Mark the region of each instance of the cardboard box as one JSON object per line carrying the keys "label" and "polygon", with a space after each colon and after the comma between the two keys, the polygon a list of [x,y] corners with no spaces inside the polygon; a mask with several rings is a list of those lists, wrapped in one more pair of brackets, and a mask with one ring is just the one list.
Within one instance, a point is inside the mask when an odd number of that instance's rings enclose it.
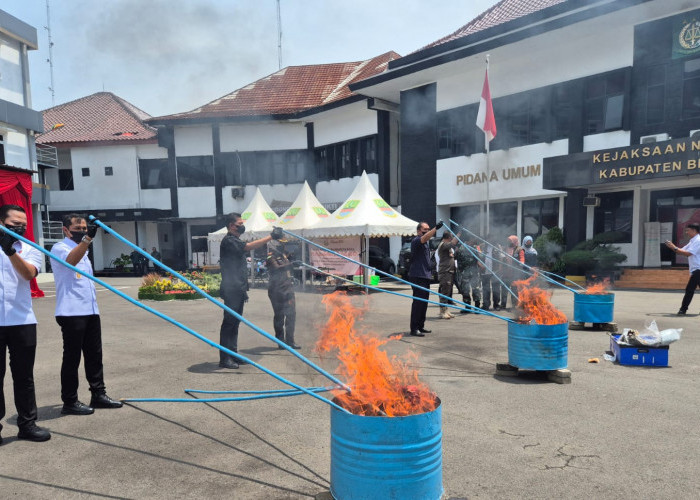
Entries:
{"label": "cardboard box", "polygon": [[669,346],[650,347],[644,346],[633,346],[617,343],[621,335],[610,335],[610,349],[614,354],[619,364],[624,365],[657,366],[668,366],[668,360]]}

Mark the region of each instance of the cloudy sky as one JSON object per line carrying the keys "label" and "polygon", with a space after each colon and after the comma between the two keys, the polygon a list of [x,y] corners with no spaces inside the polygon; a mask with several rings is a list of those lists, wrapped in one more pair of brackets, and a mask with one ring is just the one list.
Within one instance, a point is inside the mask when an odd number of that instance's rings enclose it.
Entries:
{"label": "cloudy sky", "polygon": [[[276,0],[50,0],[51,31],[53,43],[54,88],[56,105],[104,90],[113,92],[154,116],[190,110],[276,71],[278,67]],[[405,55],[458,29],[497,1],[490,0],[281,0],[282,32],[282,66],[329,63],[364,60],[391,50]],[[46,0],[3,0],[0,9],[37,28],[40,50],[30,52],[30,71],[34,109],[43,110],[51,106]]]}

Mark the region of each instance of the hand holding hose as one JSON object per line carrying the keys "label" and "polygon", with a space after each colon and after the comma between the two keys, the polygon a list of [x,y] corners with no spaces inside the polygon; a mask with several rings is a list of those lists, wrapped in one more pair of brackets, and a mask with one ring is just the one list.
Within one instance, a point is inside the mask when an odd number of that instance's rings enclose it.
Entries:
{"label": "hand holding hose", "polygon": [[15,254],[16,250],[13,247],[14,242],[18,240],[8,233],[3,230],[0,236],[0,246],[5,254],[9,257]]}

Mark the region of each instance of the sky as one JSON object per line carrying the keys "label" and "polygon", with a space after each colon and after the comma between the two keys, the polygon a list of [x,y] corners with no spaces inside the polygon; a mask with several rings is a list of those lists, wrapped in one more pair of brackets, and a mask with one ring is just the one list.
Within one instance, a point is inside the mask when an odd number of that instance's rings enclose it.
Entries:
{"label": "sky", "polygon": [[[33,109],[42,110],[101,91],[112,92],[153,116],[158,116],[191,110],[277,71],[278,60],[277,0],[49,0],[51,34],[53,45],[54,102],[52,103],[49,59],[46,0],[1,0],[0,9],[37,29],[39,48],[29,54]],[[460,28],[496,2],[491,0],[280,0],[282,33],[282,66],[362,61],[391,50],[406,55]]]}

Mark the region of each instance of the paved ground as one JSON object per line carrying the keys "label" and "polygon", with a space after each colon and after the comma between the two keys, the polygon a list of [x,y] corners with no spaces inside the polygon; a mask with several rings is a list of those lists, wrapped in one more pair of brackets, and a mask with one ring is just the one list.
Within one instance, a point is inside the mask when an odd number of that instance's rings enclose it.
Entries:
{"label": "paved ground", "polygon": [[[684,327],[683,339],[670,347],[670,368],[622,367],[602,359],[609,345],[608,334],[598,331],[570,331],[568,364],[573,374],[571,385],[559,385],[536,378],[495,378],[495,363],[507,361],[507,326],[502,320],[471,315],[438,321],[436,306],[429,307],[431,335],[389,343],[390,352],[400,353],[413,348],[419,353],[422,375],[443,401],[443,445],[445,498],[475,498],[693,498],[700,489],[697,458],[700,441],[700,331],[700,303],[693,304],[689,316],[676,318],[681,293],[618,291],[615,297],[615,319],[621,327],[642,328],[646,320],[655,319],[661,328]],[[53,283],[42,284],[48,298],[34,301],[39,323],[39,343],[35,372],[40,423],[51,430],[53,437],[48,443],[17,442],[11,382],[5,381],[8,408],[0,453],[0,486],[3,498],[214,498],[265,499],[310,498],[329,489],[329,408],[308,396],[250,402],[205,404],[139,403],[85,417],[60,415],[59,378],[62,339],[53,318]],[[108,393],[114,397],[182,397],[184,388],[222,390],[279,388],[280,384],[248,366],[234,372],[217,369],[218,353],[211,347],[107,291],[100,291]],[[240,344],[243,353],[297,382],[310,385],[324,384],[323,378],[246,327],[242,327]],[[362,323],[381,337],[406,331],[410,301],[386,294],[371,294]],[[208,337],[217,340],[221,311],[206,301],[149,303]],[[298,339],[306,356],[319,360],[311,349],[323,318],[319,294],[299,293],[298,300]],[[265,290],[252,290],[245,317],[271,330],[271,310]],[[569,291],[556,290],[553,302],[571,318],[574,298]],[[133,277],[108,280],[128,295],[135,298],[138,284]],[[81,380],[81,400],[90,400],[85,381]],[[587,363],[591,357],[599,357],[600,364]]]}

